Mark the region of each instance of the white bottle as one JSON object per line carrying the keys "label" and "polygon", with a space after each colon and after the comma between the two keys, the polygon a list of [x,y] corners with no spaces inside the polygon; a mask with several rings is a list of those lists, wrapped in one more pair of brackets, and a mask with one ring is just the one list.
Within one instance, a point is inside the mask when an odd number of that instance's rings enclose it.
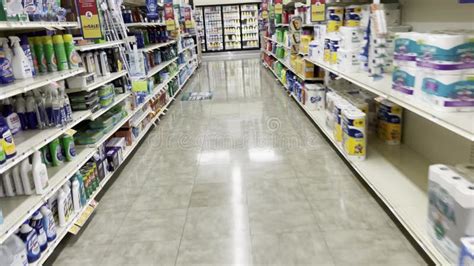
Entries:
{"label": "white bottle", "polygon": [[40,211],[43,216],[43,224],[45,229],[48,242],[55,240],[57,235],[56,230],[56,225],[52,211],[46,206],[41,206]]}
{"label": "white bottle", "polygon": [[66,226],[67,222],[66,218],[67,196],[63,190],[62,188],[58,190],[57,204],[58,206],[58,212],[59,226],[62,227]]}
{"label": "white bottle", "polygon": [[12,61],[12,68],[15,79],[24,79],[33,77],[33,72],[32,67],[28,58],[25,54],[20,44],[20,38],[19,38],[15,36],[9,36],[13,49],[14,55]]}
{"label": "white bottle", "polygon": [[40,247],[41,252],[45,251],[48,247],[48,243],[45,228],[44,230],[43,216],[40,211],[36,211],[33,215],[30,220],[30,226],[35,229],[38,236],[38,243]]}
{"label": "white bottle", "polygon": [[35,151],[33,155],[32,166],[32,172],[35,186],[36,190],[36,193],[41,195],[41,194],[45,193],[45,190],[48,186],[48,174],[46,165],[42,162],[41,157],[41,152],[37,151]]}
{"label": "white bottle", "polygon": [[16,97],[15,104],[15,110],[17,114],[19,117],[21,125],[23,130],[27,129],[28,122],[26,115],[26,102],[23,96],[19,95]]}
{"label": "white bottle", "polygon": [[100,64],[101,72],[103,76],[109,76],[110,74],[109,66],[106,52],[105,51],[101,51],[99,55],[100,59]]}
{"label": "white bottle", "polygon": [[13,53],[8,44],[8,39],[4,37],[0,38],[0,44],[2,44],[2,47],[6,57],[10,63],[10,66],[13,58]]}
{"label": "white bottle", "polygon": [[6,171],[2,176],[2,178],[4,189],[5,195],[8,197],[12,197],[16,195],[15,193],[14,184],[12,179],[12,175],[10,171]]}
{"label": "white bottle", "polygon": [[12,234],[5,242],[5,244],[13,255],[13,261],[11,265],[14,266],[27,266],[28,264],[26,247],[22,240],[17,236],[18,235]]}
{"label": "white bottle", "polygon": [[17,195],[23,195],[25,194],[21,178],[20,169],[19,165],[18,164],[13,167],[12,172],[13,182],[15,187],[15,191]]}
{"label": "white bottle", "polygon": [[14,260],[13,255],[7,246],[3,245],[0,245],[0,265],[12,265]]}
{"label": "white bottle", "polygon": [[32,195],[34,192],[35,187],[34,184],[32,173],[32,167],[30,163],[29,162],[28,157],[21,162],[20,167],[20,173],[24,190],[25,194],[28,195]]}
{"label": "white bottle", "polygon": [[72,183],[72,197],[74,209],[75,212],[79,212],[81,210],[80,195],[79,183],[77,179],[75,179]]}
{"label": "white bottle", "polygon": [[100,62],[100,57],[99,52],[95,52],[94,55],[94,62],[97,64],[95,68],[95,72],[98,77],[102,76]]}
{"label": "white bottle", "polygon": [[28,94],[27,92],[26,103],[26,111],[28,120],[28,124],[30,129],[36,129],[41,128],[42,125],[39,111],[37,107],[36,101],[32,93],[30,91]]}

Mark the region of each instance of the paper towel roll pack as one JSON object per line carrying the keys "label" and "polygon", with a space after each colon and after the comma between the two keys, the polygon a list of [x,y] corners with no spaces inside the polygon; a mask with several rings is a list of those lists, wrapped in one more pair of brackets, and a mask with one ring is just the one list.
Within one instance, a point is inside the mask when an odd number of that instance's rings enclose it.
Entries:
{"label": "paper towel roll pack", "polygon": [[474,236],[474,183],[470,182],[460,173],[445,165],[438,164],[436,165],[431,165],[429,169],[429,181],[428,192],[429,196],[428,219],[428,233],[433,243],[451,262],[455,262],[459,260],[461,249],[461,238]]}
{"label": "paper towel roll pack", "polygon": [[317,84],[305,83],[306,95],[306,105],[308,109],[314,111],[318,110],[322,110],[324,109],[326,90],[323,84]]}
{"label": "paper towel roll pack", "polygon": [[378,137],[383,141],[388,144],[393,145],[397,145],[401,143],[402,131],[402,119],[403,109],[399,106],[387,100],[383,99],[376,99],[377,107],[377,118],[378,124],[376,128]]}

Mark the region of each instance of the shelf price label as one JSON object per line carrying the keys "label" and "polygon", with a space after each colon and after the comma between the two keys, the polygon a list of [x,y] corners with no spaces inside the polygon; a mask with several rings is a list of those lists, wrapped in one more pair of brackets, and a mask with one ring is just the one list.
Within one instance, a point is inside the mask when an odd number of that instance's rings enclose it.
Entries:
{"label": "shelf price label", "polygon": [[282,14],[283,12],[283,7],[282,0],[275,0],[275,14]]}
{"label": "shelf price label", "polygon": [[98,10],[97,4],[96,0],[76,0],[76,4],[78,8],[78,11],[80,18],[81,29],[84,39],[98,39],[102,38],[102,32]]}
{"label": "shelf price label", "polygon": [[311,6],[311,22],[317,22],[324,21],[325,19],[325,0],[310,0],[312,1]]}

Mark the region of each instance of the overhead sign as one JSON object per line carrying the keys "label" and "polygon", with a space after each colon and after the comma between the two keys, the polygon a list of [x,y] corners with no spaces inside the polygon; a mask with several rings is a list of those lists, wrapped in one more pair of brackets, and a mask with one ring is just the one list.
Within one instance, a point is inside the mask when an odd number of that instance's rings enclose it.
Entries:
{"label": "overhead sign", "polygon": [[102,39],[102,33],[99,16],[97,4],[96,0],[76,0],[76,4],[78,8],[78,12],[80,17],[81,28],[84,39]]}

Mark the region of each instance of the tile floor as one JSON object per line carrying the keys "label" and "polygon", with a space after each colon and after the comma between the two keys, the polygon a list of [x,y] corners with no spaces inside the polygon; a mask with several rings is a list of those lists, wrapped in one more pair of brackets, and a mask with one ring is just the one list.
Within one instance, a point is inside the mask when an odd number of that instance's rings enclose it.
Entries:
{"label": "tile floor", "polygon": [[198,102],[175,102],[159,126],[152,131],[101,200],[95,215],[79,236],[68,240],[66,246],[52,264],[62,265],[268,265],[421,265],[425,263],[374,200],[355,178],[298,107],[282,90],[271,74],[261,66],[258,59],[204,62],[187,87],[187,91],[213,91],[213,100]]}

